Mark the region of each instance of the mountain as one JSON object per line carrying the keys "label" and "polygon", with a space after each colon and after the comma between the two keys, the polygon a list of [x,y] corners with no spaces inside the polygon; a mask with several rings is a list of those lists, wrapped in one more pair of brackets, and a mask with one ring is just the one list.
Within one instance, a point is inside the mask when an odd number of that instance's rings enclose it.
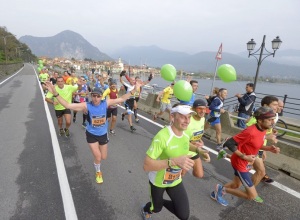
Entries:
{"label": "mountain", "polygon": [[80,59],[89,58],[97,61],[112,60],[112,58],[107,55],[99,50],[99,49],[92,45],[79,34],[69,30],[64,31],[54,36],[50,37],[36,37],[27,35],[20,37],[20,41],[28,45],[35,55],[40,56],[45,56],[53,58],[56,57],[65,57],[71,59],[71,58]]}
{"label": "mountain", "polygon": [[[194,72],[208,72],[213,73],[215,70],[216,62],[215,57],[217,52],[201,52],[191,55],[186,53],[175,51],[165,50],[153,45],[151,46],[144,46],[138,47],[130,46],[122,48],[110,55],[111,57],[116,58],[120,57],[131,65],[138,65],[147,64],[148,66],[159,67],[167,63],[173,64],[177,70],[183,69],[182,70]],[[242,53],[239,55],[223,52],[222,55],[222,59],[219,63],[219,65],[224,64],[230,64],[235,67],[238,74],[248,75],[251,76],[255,75],[257,67],[257,60],[253,57],[248,58],[248,54]],[[293,78],[300,79],[300,68],[299,66],[276,63],[266,60],[264,60],[260,67],[260,76],[268,76],[282,78]],[[276,54],[275,59],[280,53],[280,49]]]}

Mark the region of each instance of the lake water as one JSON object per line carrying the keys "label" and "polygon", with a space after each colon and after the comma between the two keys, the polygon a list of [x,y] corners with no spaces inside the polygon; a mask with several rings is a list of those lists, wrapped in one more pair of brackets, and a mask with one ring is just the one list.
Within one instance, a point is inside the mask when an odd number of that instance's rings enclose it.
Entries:
{"label": "lake water", "polygon": [[[284,116],[289,117],[296,118],[300,119],[300,85],[298,84],[271,83],[262,82],[258,82],[256,86],[256,92],[259,93],[268,94],[276,96],[281,99],[283,99],[283,96],[286,95],[291,98],[295,98],[299,100],[295,100],[287,99],[286,106],[286,111],[299,114],[299,115],[290,114],[288,113],[284,113]],[[236,81],[229,83],[225,83],[220,80],[216,80],[213,87],[225,88],[228,90],[228,94],[227,98],[233,97],[235,94],[240,93],[242,94],[245,93],[245,87],[247,83],[246,81],[241,81],[243,82]],[[199,87],[196,93],[205,94],[209,94],[211,90],[212,80],[206,79],[200,79],[194,78],[199,82]],[[159,77],[155,77],[150,84],[156,84],[161,87],[166,87],[171,83],[166,81]],[[262,95],[258,96],[261,97]]]}

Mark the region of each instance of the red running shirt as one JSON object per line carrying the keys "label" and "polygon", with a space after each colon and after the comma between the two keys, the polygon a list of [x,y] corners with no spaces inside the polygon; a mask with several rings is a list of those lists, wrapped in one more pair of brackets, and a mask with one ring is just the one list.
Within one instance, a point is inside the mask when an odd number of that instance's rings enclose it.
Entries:
{"label": "red running shirt", "polygon": [[[257,154],[259,150],[263,145],[266,133],[266,130],[264,131],[259,130],[256,126],[256,124],[253,125],[248,127],[240,133],[234,136],[233,138],[238,144],[237,149],[241,152],[246,155],[257,155]],[[233,167],[237,170],[241,172],[246,172],[248,171],[246,167],[247,167],[248,161],[242,159],[234,153],[231,158],[231,163]]]}

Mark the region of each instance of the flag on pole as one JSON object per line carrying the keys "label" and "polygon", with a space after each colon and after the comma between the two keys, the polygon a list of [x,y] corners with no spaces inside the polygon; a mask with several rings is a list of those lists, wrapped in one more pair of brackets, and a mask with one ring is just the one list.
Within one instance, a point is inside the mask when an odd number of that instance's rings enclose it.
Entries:
{"label": "flag on pole", "polygon": [[215,59],[220,60],[222,59],[222,42],[221,44],[218,51]]}

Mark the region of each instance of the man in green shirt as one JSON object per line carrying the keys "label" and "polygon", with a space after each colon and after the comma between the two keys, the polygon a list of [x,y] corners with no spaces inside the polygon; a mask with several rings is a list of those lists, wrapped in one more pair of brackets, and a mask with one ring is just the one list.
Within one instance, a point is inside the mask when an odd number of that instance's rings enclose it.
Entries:
{"label": "man in green shirt", "polygon": [[[181,174],[183,170],[187,171],[193,168],[195,162],[189,157],[190,143],[190,137],[185,131],[189,125],[191,117],[195,112],[191,110],[190,106],[186,105],[174,105],[171,111],[171,125],[167,126],[159,131],[154,137],[145,157],[144,164],[144,170],[148,172],[151,196],[151,202],[149,202],[142,208],[141,212],[143,219],[151,219],[151,214],[160,212],[163,206],[180,219],[188,219],[189,215],[189,204],[187,194],[183,185]],[[167,200],[163,199],[163,195],[166,190],[171,200]]]}
{"label": "man in green shirt", "polygon": [[[50,92],[48,92],[46,96],[45,101],[49,103],[54,105],[56,116],[58,120],[59,131],[59,135],[62,136],[64,133],[66,137],[70,137],[69,128],[71,124],[71,113],[70,109],[67,109],[59,103],[54,95]],[[64,98],[68,103],[72,103],[72,99],[73,93],[74,92],[81,88],[81,80],[78,81],[78,85],[66,85],[65,86],[63,77],[59,76],[57,79],[56,85],[55,86],[56,90],[62,98]],[[63,116],[65,119],[65,129],[63,129]]]}

